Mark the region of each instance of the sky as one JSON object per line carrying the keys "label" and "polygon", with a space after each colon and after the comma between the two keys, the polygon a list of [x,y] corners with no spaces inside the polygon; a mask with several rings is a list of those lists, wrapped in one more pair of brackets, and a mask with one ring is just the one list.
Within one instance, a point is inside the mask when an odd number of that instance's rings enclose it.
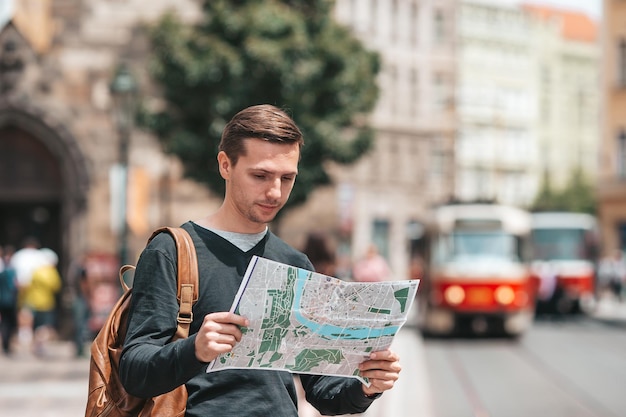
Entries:
{"label": "sky", "polygon": [[541,5],[546,5],[558,7],[560,8],[576,10],[585,12],[595,19],[600,19],[602,15],[602,0],[499,0],[505,3],[511,3],[515,4],[524,3],[529,3]]}
{"label": "sky", "polygon": [[[576,10],[585,12],[596,20],[600,20],[602,16],[602,0],[491,0],[497,3],[501,2],[505,4],[517,4],[525,2],[535,4],[541,4],[555,6],[561,8]],[[9,18],[15,0],[0,0],[0,28],[4,27]]]}

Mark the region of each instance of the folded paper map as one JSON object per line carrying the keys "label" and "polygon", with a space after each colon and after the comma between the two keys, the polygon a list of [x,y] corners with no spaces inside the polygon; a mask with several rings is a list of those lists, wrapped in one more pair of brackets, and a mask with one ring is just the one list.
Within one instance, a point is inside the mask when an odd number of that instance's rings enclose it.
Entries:
{"label": "folded paper map", "polygon": [[332,375],[358,378],[369,385],[368,381],[359,375],[358,365],[369,358],[370,353],[388,348],[397,332],[406,321],[418,288],[419,280],[390,281],[369,283],[349,282],[310,271],[255,256],[250,262],[231,310],[249,319],[249,327],[242,328],[243,338],[229,353],[221,355],[208,365],[207,372],[230,368],[255,368],[284,370],[295,373]]}

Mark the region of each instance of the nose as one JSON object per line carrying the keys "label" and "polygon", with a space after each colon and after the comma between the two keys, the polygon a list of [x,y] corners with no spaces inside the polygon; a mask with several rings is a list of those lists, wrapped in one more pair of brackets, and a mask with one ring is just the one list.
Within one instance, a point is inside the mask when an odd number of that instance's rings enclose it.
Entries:
{"label": "nose", "polygon": [[281,186],[282,186],[281,180],[282,179],[278,178],[271,182],[269,189],[267,191],[267,198],[271,200],[279,200],[282,194]]}

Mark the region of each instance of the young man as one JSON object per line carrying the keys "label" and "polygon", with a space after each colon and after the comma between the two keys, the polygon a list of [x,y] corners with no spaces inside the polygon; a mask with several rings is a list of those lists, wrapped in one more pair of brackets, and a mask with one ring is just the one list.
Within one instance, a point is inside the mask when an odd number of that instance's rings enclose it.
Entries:
{"label": "young man", "polygon": [[[136,268],[128,331],[120,364],[120,376],[128,393],[141,397],[153,397],[186,383],[188,395],[186,416],[250,416],[297,417],[297,397],[292,375],[285,371],[263,370],[224,370],[206,374],[206,365],[220,354],[229,352],[242,336],[240,328],[248,323],[246,318],[228,312],[250,260],[255,255],[303,268],[313,269],[305,255],[291,247],[270,232],[267,225],[287,201],[298,173],[298,163],[303,142],[302,134],[291,118],[278,108],[268,105],[258,105],[241,110],[224,128],[217,158],[220,172],[225,181],[226,189],[223,203],[217,211],[194,222],[187,222],[183,226],[191,235],[196,246],[199,269],[199,298],[193,309],[193,320],[188,338],[167,343],[175,332],[178,307],[176,296],[176,253],[173,239],[167,234],[158,235],[142,253]],[[382,392],[392,388],[400,371],[399,358],[391,350],[372,353],[371,359],[361,363],[361,374],[371,380],[369,388],[355,379],[313,375],[301,375],[301,380],[309,401],[322,413],[333,415],[363,412]]]}

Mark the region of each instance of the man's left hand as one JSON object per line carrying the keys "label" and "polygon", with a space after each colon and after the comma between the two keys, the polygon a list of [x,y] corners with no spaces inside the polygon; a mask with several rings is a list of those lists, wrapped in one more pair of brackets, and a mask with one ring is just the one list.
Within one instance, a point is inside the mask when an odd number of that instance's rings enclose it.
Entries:
{"label": "man's left hand", "polygon": [[392,388],[396,380],[398,380],[401,369],[398,354],[388,349],[383,351],[374,352],[370,355],[370,359],[363,362],[359,365],[361,376],[368,379],[371,384],[369,387],[362,385],[363,390],[366,395],[372,395],[383,392]]}

